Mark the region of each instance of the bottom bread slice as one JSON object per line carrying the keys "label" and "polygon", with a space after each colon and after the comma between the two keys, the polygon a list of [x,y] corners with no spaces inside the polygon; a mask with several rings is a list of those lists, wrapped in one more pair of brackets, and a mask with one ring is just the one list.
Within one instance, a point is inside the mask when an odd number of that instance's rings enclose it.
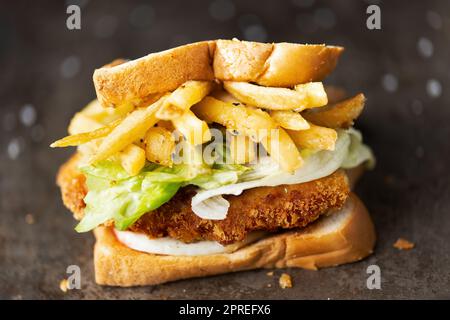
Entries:
{"label": "bottom bread slice", "polygon": [[203,256],[176,256],[151,254],[136,251],[125,246],[117,240],[112,229],[108,227],[97,227],[94,232],[97,241],[94,250],[95,274],[97,284],[101,285],[122,286],[132,286],[153,285],[187,278],[200,277],[251,269],[264,268],[273,268],[296,267],[315,270],[319,268],[339,265],[360,260],[372,253],[376,238],[373,223],[366,208],[356,195],[351,194],[342,210],[321,218],[317,221],[305,228],[274,234],[244,247],[232,253],[226,253]]}

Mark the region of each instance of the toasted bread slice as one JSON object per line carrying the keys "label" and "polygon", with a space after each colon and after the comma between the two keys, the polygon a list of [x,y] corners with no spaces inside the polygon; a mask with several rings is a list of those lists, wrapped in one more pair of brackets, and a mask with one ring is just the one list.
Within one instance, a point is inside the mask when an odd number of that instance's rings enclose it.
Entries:
{"label": "toasted bread slice", "polygon": [[255,82],[261,85],[275,87],[291,87],[298,84],[314,81],[319,81],[325,78],[335,68],[338,59],[344,49],[342,47],[319,45],[306,45],[290,43],[278,43],[272,44],[253,42],[230,40],[217,40],[213,64],[215,77],[220,80],[252,82]]}
{"label": "toasted bread slice", "polygon": [[375,242],[375,233],[373,224],[367,211],[362,202],[352,193],[344,208],[338,212],[323,217],[306,228],[272,235],[230,253],[217,254],[206,256],[178,256],[150,254],[136,251],[125,246],[117,240],[111,228],[105,227],[100,227],[95,230],[96,242],[94,252],[96,282],[101,285],[124,286],[154,285],[186,278],[207,276],[250,269],[296,267],[315,270],[319,268],[339,265],[345,263],[357,261],[372,253]]}
{"label": "toasted bread slice", "polygon": [[142,100],[148,100],[153,95],[174,90],[188,80],[213,80],[214,76],[210,51],[212,46],[215,46],[213,42],[204,41],[182,46],[156,53],[153,53],[138,59],[119,64],[110,64],[95,70],[93,77],[95,87],[98,99],[103,106],[114,106],[126,103],[132,103],[138,106]]}
{"label": "toasted bread slice", "polygon": [[201,41],[157,53],[153,53],[136,60],[120,63],[110,64],[95,70],[93,78],[98,99],[103,106],[113,106],[125,103],[140,105],[142,101],[152,101],[152,96],[174,90],[188,80],[220,80],[253,82],[266,86],[291,87],[300,83],[322,80],[333,70],[342,51],[342,47],[319,45],[306,45],[287,43],[279,43],[273,44],[233,40]]}

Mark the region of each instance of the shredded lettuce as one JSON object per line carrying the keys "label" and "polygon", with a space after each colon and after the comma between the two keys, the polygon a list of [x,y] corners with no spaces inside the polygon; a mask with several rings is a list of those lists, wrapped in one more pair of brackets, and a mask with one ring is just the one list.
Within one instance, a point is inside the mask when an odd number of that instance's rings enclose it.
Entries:
{"label": "shredded lettuce", "polygon": [[109,220],[113,220],[116,228],[124,231],[144,214],[159,207],[171,199],[182,185],[192,184],[204,189],[218,188],[226,184],[232,184],[237,182],[240,174],[249,169],[244,166],[236,165],[215,165],[210,167],[203,164],[195,165],[183,164],[175,165],[171,168],[152,164],[147,166],[137,176],[130,176],[117,162],[106,160],[93,165],[85,166],[79,169],[85,174],[88,193],[84,200],[86,204],[83,220],[75,227],[78,232],[86,232]]}
{"label": "shredded lettuce", "polygon": [[[120,230],[124,230],[136,221],[140,216],[149,211],[157,208],[172,198],[181,186],[181,182],[154,182],[146,178],[145,172],[133,177],[128,177],[120,175],[116,175],[117,169],[115,165],[107,165],[97,164],[95,169],[93,166],[83,167],[82,170],[85,174],[87,178],[86,182],[89,191],[84,200],[86,204],[83,220],[76,227],[77,232],[86,232],[109,220],[114,220],[115,227]],[[106,174],[110,169],[111,176],[98,176],[91,174],[101,171]]]}
{"label": "shredded lettuce", "polygon": [[368,169],[373,169],[375,165],[376,161],[371,149],[367,145],[363,144],[362,135],[359,131],[351,128],[347,131],[350,136],[351,140],[347,155],[341,166],[342,168],[346,169],[350,169],[356,167],[365,162]]}

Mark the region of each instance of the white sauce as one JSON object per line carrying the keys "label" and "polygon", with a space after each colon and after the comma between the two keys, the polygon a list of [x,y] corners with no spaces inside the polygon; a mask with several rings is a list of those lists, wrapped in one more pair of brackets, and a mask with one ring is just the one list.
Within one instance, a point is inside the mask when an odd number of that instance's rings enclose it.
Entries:
{"label": "white sauce", "polygon": [[164,255],[187,256],[214,255],[212,254],[230,253],[244,246],[249,243],[261,238],[264,234],[263,232],[256,232],[251,234],[243,241],[230,245],[224,246],[217,242],[213,241],[202,241],[191,243],[187,243],[168,237],[153,239],[149,238],[145,234],[128,231],[113,230],[117,238],[121,243],[130,248],[135,250],[148,253]]}

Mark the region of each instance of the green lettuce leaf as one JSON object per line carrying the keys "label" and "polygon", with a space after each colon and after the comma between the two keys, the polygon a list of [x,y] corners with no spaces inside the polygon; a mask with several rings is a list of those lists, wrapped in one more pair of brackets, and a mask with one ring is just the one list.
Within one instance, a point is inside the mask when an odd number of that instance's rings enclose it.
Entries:
{"label": "green lettuce leaf", "polygon": [[348,149],[347,155],[345,159],[341,164],[341,168],[348,169],[354,168],[363,163],[369,169],[374,169],[376,161],[372,151],[368,146],[364,144],[362,138],[362,134],[357,130],[353,128],[346,130],[350,137],[350,145]]}
{"label": "green lettuce leaf", "polygon": [[190,164],[175,165],[171,168],[153,164],[146,166],[137,176],[129,176],[119,163],[107,159],[94,165],[84,166],[79,169],[86,175],[86,183],[89,191],[84,200],[86,204],[83,220],[75,227],[78,232],[86,232],[109,220],[113,220],[116,228],[124,231],[144,214],[156,209],[172,198],[180,187],[190,184],[196,185],[203,189],[210,189],[237,182],[241,174],[250,169],[240,165],[214,165],[210,167],[203,164],[196,165]]}
{"label": "green lettuce leaf", "polygon": [[[76,227],[76,231],[81,232],[86,232],[111,219],[114,220],[115,227],[120,230],[126,229],[145,213],[152,210],[156,209],[173,197],[180,187],[181,183],[154,183],[145,180],[141,175],[112,183],[109,180],[109,187],[104,188],[104,181],[98,183],[98,179],[104,180],[105,179],[92,176],[88,178],[88,187],[89,191],[84,200],[86,205],[84,217]],[[91,189],[92,186],[103,186],[97,190],[97,188]]]}

